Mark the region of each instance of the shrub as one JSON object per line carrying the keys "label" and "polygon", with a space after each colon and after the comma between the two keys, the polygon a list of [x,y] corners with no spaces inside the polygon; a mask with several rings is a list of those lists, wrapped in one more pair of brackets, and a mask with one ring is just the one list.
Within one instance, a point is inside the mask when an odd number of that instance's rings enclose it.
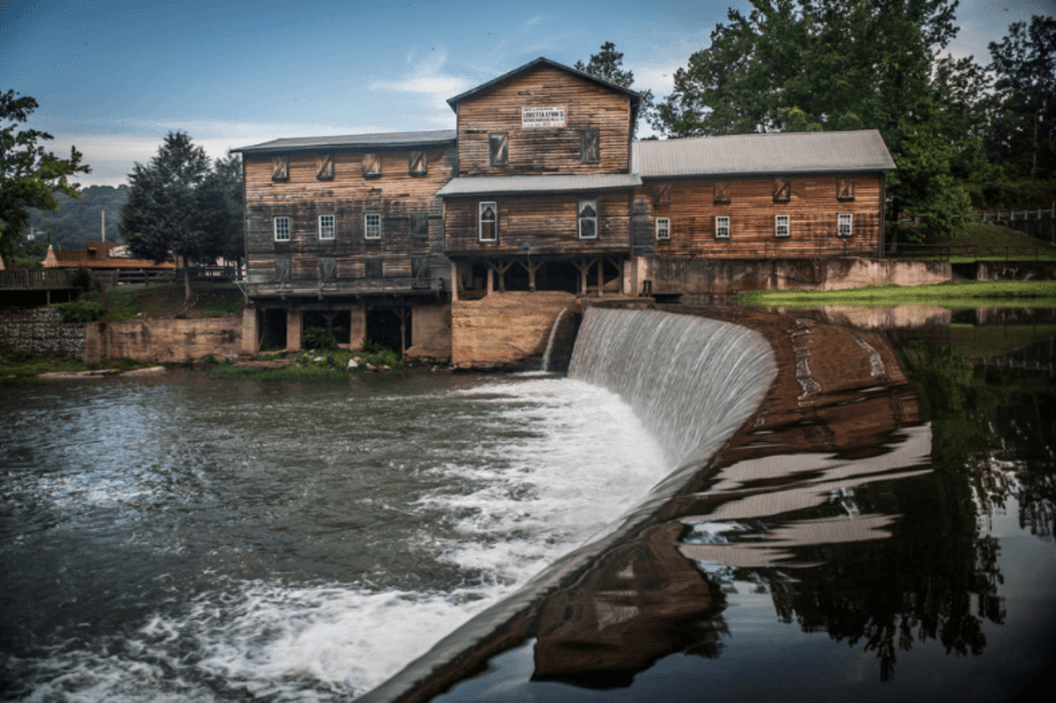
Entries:
{"label": "shrub", "polygon": [[329,332],[324,328],[314,327],[310,327],[305,330],[303,334],[303,346],[310,349],[321,350],[325,350],[336,349],[338,345],[336,339],[333,334]]}
{"label": "shrub", "polygon": [[54,306],[58,310],[60,317],[61,323],[71,323],[82,324],[101,319],[103,315],[103,307],[101,303],[95,300],[87,299],[83,299],[66,303],[61,303]]}

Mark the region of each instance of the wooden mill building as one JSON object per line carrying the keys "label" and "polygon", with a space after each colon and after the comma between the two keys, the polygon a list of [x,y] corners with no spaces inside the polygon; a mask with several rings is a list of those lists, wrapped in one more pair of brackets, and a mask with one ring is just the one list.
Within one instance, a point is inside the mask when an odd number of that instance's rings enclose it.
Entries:
{"label": "wooden mill building", "polygon": [[452,328],[459,329],[459,320],[478,314],[467,304],[499,294],[522,293],[520,306],[561,298],[541,294],[638,296],[651,293],[659,262],[755,261],[775,258],[816,260],[849,255],[881,258],[884,238],[884,172],[895,168],[880,134],[874,131],[765,134],[654,141],[634,140],[640,94],[542,57],[449,100],[457,119],[456,130],[277,140],[240,149],[244,166],[249,293],[257,308],[246,329],[256,341],[297,349],[304,326],[326,326],[355,347],[367,337],[427,358],[451,356]]}

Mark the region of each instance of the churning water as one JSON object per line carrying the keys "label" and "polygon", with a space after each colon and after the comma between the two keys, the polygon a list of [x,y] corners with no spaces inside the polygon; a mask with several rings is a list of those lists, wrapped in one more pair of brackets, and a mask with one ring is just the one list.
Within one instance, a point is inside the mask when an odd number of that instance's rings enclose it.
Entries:
{"label": "churning water", "polygon": [[627,405],[611,392],[578,381],[541,378],[448,376],[376,377],[334,385],[209,380],[193,372],[173,372],[162,380],[5,389],[0,405],[0,687],[8,698],[45,701],[236,700],[331,700],[356,696],[383,681],[471,616],[509,594],[540,570],[621,515],[666,474],[661,450]]}

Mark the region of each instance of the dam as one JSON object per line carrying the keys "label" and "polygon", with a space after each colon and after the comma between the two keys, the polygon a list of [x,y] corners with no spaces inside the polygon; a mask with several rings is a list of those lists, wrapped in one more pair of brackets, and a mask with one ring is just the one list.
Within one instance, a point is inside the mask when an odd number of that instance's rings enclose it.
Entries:
{"label": "dam", "polygon": [[[793,699],[906,698],[944,692],[993,698],[1020,691],[1044,666],[1054,630],[1048,610],[1053,557],[1044,482],[1054,469],[1030,447],[993,456],[973,481],[946,467],[951,424],[926,421],[937,401],[921,402],[885,334],[756,310],[681,307],[638,311],[590,309],[582,323],[568,378],[463,374],[363,378],[338,386],[259,381],[215,382],[187,370],[148,380],[11,389],[0,401],[4,443],[0,450],[2,627],[0,685],[14,699],[151,700],[166,696],[192,700],[743,700],[780,695]],[[1002,411],[988,418],[992,427],[1037,427],[1039,440],[1052,443],[1051,422]],[[1053,401],[1043,389],[1033,405],[1044,418]]]}

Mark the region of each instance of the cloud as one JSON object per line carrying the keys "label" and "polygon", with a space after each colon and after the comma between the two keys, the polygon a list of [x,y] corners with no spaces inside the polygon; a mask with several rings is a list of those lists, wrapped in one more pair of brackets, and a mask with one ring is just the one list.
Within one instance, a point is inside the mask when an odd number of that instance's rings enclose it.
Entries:
{"label": "cloud", "polygon": [[445,112],[449,109],[446,100],[467,90],[472,86],[470,81],[463,77],[445,74],[443,69],[448,57],[445,50],[432,52],[428,60],[418,62],[407,74],[394,80],[378,80],[369,84],[368,89],[376,91],[394,91],[418,95],[420,103],[430,108]]}

